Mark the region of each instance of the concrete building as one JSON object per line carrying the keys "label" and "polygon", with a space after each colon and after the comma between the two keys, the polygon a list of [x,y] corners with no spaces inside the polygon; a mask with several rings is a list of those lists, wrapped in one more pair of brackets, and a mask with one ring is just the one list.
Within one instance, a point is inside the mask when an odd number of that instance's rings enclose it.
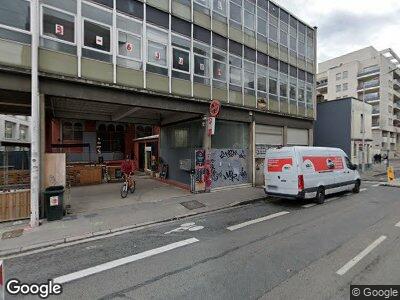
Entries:
{"label": "concrete building", "polygon": [[[145,1],[127,0],[40,0],[40,23],[38,28],[32,28],[31,1],[27,0],[4,1],[0,13],[0,110],[11,113],[30,114],[31,32],[40,29],[39,68],[39,83],[41,107],[42,152],[67,152],[68,163],[92,163],[97,161],[99,156],[95,150],[99,143],[104,161],[117,161],[127,154],[134,154],[137,164],[156,154],[168,168],[167,180],[187,186],[190,184],[190,170],[194,168],[195,149],[206,149],[212,166],[212,188],[241,184],[253,184],[256,180],[255,163],[260,163],[255,148],[261,153],[266,147],[287,144],[312,144],[312,129],[315,115],[316,29],[306,24],[272,1],[262,0],[149,0]],[[211,100],[219,100],[222,106],[216,121],[215,135],[209,137],[205,122]]]}
{"label": "concrete building", "polygon": [[340,98],[351,97],[362,100],[364,98],[366,102],[372,105],[373,153],[386,153],[389,151],[391,157],[400,156],[400,145],[399,141],[400,131],[400,70],[398,68],[400,64],[400,58],[390,49],[378,51],[373,47],[369,47],[338,57],[319,64],[317,79],[317,95],[318,101],[328,101]]}
{"label": "concrete building", "polygon": [[23,148],[24,144],[30,143],[30,118],[26,116],[1,115],[0,115],[0,146],[8,144],[13,144],[17,146],[20,144]]}
{"label": "concrete building", "polygon": [[[340,148],[344,150],[353,163],[361,167],[362,161],[362,140],[364,136],[365,154],[365,162],[367,166],[371,166],[373,157],[372,150],[373,145],[372,136],[372,105],[362,102],[355,98],[342,98],[338,99],[317,103],[317,113],[318,117],[314,127],[314,142],[315,146]],[[365,134],[363,131],[365,127]]]}

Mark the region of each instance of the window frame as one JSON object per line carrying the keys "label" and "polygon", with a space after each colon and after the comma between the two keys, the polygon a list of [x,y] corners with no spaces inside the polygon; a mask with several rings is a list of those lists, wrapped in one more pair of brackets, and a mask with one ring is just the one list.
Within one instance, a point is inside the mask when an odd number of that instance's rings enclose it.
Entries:
{"label": "window frame", "polygon": [[[15,129],[16,123],[6,120],[5,119],[4,128],[4,138],[10,140],[10,139],[14,139],[15,137],[15,131],[14,133]],[[10,124],[11,126],[11,137],[7,136],[7,124]]]}
{"label": "window frame", "polygon": [[[243,28],[252,32],[256,32],[257,26],[257,6],[256,4],[251,2],[252,1],[244,0],[243,0],[242,4],[243,18],[242,22],[243,24]],[[254,28],[252,29],[247,26],[246,25],[246,13],[247,13],[253,16],[253,24]],[[252,12],[247,9],[246,8],[246,3],[244,2],[248,2],[253,5],[254,9],[254,11]]]}
{"label": "window frame", "polygon": [[[242,89],[243,79],[244,81],[243,70],[243,64],[242,57],[236,55],[231,53],[229,53],[229,75],[229,86],[231,85],[236,87],[240,87],[240,89]],[[239,84],[233,83],[231,82],[232,78],[231,73],[231,68],[238,70],[239,70],[240,76],[241,77],[240,80]],[[231,61],[231,57],[240,61],[241,66],[239,68],[237,65],[233,64],[231,64],[230,59]]]}
{"label": "window frame", "polygon": [[[145,46],[146,56],[146,60],[144,63],[148,64],[155,67],[159,67],[168,70],[171,65],[171,69],[172,69],[172,65],[169,60],[169,45],[168,41],[165,43],[158,41],[153,40],[155,39],[149,38],[149,35],[147,35],[147,28],[150,28],[156,31],[160,31],[167,35],[167,38],[169,35],[169,31],[160,27],[155,26],[151,24],[146,24],[146,39],[145,43],[146,47]],[[161,44],[166,46],[166,65],[156,64],[148,60],[149,56],[148,55],[148,51],[149,41],[154,43]]]}
{"label": "window frame", "polygon": [[[243,79],[242,79],[244,87],[244,91],[246,94],[246,90],[255,92],[257,91],[258,83],[257,71],[257,63],[253,61],[247,59],[243,59],[243,64],[242,62],[243,68]],[[246,73],[248,74],[252,74],[253,82],[253,88],[249,87],[246,86]],[[246,68],[246,63],[252,65],[253,69],[251,71]]]}
{"label": "window frame", "polygon": [[[143,57],[144,46],[143,37],[143,25],[144,27],[143,21],[127,15],[122,13],[117,12],[116,15],[117,19],[119,17],[124,18],[137,23],[141,25],[141,35],[131,32],[128,31],[117,27],[117,23],[115,26],[116,36],[117,47],[116,52],[116,56],[121,58],[138,62],[143,63],[144,58]],[[119,42],[119,32],[134,36],[140,39],[140,59],[129,57],[122,55],[119,54],[118,44]]]}
{"label": "window frame", "polygon": [[[233,3],[231,2],[235,0],[229,0],[229,14],[228,19],[229,17],[229,22],[233,22],[236,26],[234,26],[232,27],[239,28],[243,28],[244,23],[243,20],[243,13],[242,15],[243,9],[243,1],[240,6],[238,3]],[[240,22],[237,21],[231,18],[231,5],[233,5],[239,7],[241,13],[240,14]]]}
{"label": "window frame", "polygon": [[[218,55],[227,57],[228,55],[227,51],[212,47],[211,55],[212,65],[212,80],[222,84],[226,84],[228,81],[228,69],[229,61],[222,61],[218,59],[214,58],[214,53],[215,51]],[[225,65],[225,80],[222,80],[214,77],[214,61],[215,61],[221,64]]]}
{"label": "window frame", "polygon": [[229,0],[220,0],[226,2],[225,3],[225,15],[220,12],[219,11],[214,9],[214,2],[219,1],[219,0],[212,0],[212,8],[211,8],[213,13],[215,13],[224,18],[227,18],[228,11],[228,7],[227,2],[229,2]]}
{"label": "window frame", "polygon": [[[112,55],[113,53],[113,42],[112,44],[113,38],[113,27],[107,24],[97,21],[94,20],[87,17],[83,17],[82,15],[82,46],[81,44],[82,49],[86,49],[109,55]],[[91,22],[91,23],[109,28],[110,36],[110,50],[109,52],[102,50],[90,47],[85,45],[85,21]]]}
{"label": "window frame", "polygon": [[[191,59],[192,57],[192,52],[190,48],[189,50],[182,47],[176,46],[178,45],[173,45],[172,40],[172,36],[176,36],[177,37],[185,40],[190,43],[191,43],[191,39],[187,37],[180,34],[172,33],[171,31],[171,49],[170,58],[171,64],[170,62],[171,70],[175,72],[179,72],[187,75],[191,75],[192,65]],[[173,65],[173,55],[174,49],[184,52],[185,52],[188,54],[189,62],[189,66],[188,71],[184,71],[179,69],[175,69]]]}
{"label": "window frame", "polygon": [[[31,8],[32,10],[31,0],[22,0],[29,3],[30,13],[29,19],[30,21],[30,31],[11,26],[3,24],[0,23],[0,28],[1,28],[13,31],[22,33],[31,35],[32,31],[31,16]],[[18,43],[25,44],[20,42],[14,41],[12,41]]]}
{"label": "window frame", "polygon": [[[40,17],[39,15],[40,23],[40,37],[57,42],[58,42],[74,46],[77,46],[77,15],[72,13],[53,6],[47,4],[41,3],[40,6]],[[74,19],[74,42],[67,41],[49,36],[44,34],[43,30],[44,28],[44,9],[42,8],[47,8],[51,10],[57,11],[64,14],[72,16]],[[110,51],[112,47],[111,44],[111,33],[110,35]],[[83,47],[84,41],[83,39],[82,43],[82,47]],[[82,16],[82,20],[83,22],[83,18]]]}
{"label": "window frame", "polygon": [[[193,44],[197,43],[202,47],[208,47],[208,53],[209,53],[208,57],[204,55],[200,54],[196,52],[192,49],[191,53],[192,55],[192,62],[193,60],[192,67],[193,77],[200,77],[209,81],[213,79],[211,75],[210,64],[210,63],[212,60],[212,48],[211,46],[197,40],[194,40],[193,38]],[[198,74],[195,73],[195,56],[201,57],[207,60],[208,62],[208,76],[206,76]],[[193,78],[193,83],[195,83],[195,81]]]}

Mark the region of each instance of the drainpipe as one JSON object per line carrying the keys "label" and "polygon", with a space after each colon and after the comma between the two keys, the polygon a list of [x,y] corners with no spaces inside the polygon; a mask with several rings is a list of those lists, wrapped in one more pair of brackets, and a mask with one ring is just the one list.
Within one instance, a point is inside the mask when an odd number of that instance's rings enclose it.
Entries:
{"label": "drainpipe", "polygon": [[31,169],[30,173],[31,179],[31,210],[30,227],[37,227],[39,224],[39,209],[40,187],[40,108],[38,74],[38,56],[39,34],[39,0],[31,0],[31,33],[32,37],[31,48]]}

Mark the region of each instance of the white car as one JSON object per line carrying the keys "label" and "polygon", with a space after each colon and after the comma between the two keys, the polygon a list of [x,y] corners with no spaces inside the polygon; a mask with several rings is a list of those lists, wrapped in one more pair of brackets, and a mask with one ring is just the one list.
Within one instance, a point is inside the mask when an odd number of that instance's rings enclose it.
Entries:
{"label": "white car", "polygon": [[269,196],[283,198],[287,198],[304,199],[315,198],[317,203],[322,204],[325,200],[325,195],[345,191],[352,191],[357,194],[360,191],[361,181],[357,166],[353,165],[343,150],[336,148],[314,147],[304,147],[296,146],[294,147],[285,147],[278,149],[271,149],[267,150],[265,160],[265,193]]}

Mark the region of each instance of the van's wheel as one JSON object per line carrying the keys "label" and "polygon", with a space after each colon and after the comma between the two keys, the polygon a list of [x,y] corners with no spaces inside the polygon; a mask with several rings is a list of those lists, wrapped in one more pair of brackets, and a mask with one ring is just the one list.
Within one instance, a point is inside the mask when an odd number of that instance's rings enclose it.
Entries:
{"label": "van's wheel", "polygon": [[352,192],[357,194],[358,193],[360,192],[360,188],[361,184],[360,180],[357,180],[355,184],[355,186],[352,191]]}
{"label": "van's wheel", "polygon": [[323,204],[325,201],[325,189],[323,187],[319,187],[317,191],[317,194],[315,200],[316,198],[316,203],[319,204]]}

